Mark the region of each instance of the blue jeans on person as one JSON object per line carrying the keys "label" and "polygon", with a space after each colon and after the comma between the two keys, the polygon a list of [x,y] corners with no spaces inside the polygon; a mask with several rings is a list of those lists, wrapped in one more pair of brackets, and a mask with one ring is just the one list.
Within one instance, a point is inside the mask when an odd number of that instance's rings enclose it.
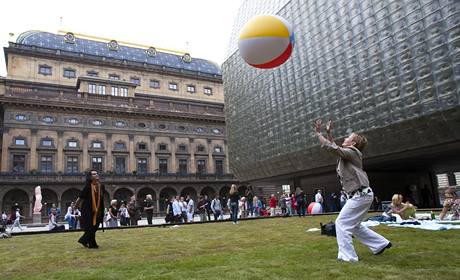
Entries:
{"label": "blue jeans on person", "polygon": [[304,216],[305,216],[306,212],[306,207],[304,203],[300,204],[302,205],[298,205],[298,215],[299,217]]}
{"label": "blue jeans on person", "polygon": [[253,216],[254,209],[253,204],[253,202],[251,201],[249,201],[247,202],[248,206],[248,211],[249,215]]}
{"label": "blue jeans on person", "polygon": [[74,229],[75,229],[75,219],[71,217],[69,217],[65,220],[67,221],[69,226],[69,230]]}
{"label": "blue jeans on person", "polygon": [[291,206],[287,206],[287,212],[290,217],[292,214],[292,207]]}
{"label": "blue jeans on person", "polygon": [[238,219],[238,202],[232,202],[230,203],[231,215],[231,220],[236,223]]}

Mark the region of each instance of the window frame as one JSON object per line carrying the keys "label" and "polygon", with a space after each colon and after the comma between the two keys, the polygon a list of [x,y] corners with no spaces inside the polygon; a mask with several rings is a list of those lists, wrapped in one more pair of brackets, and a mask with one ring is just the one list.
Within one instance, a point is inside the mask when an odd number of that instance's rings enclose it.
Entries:
{"label": "window frame", "polygon": [[210,96],[213,95],[213,89],[210,87],[204,87],[203,90],[203,94]]}
{"label": "window frame", "polygon": [[[52,66],[46,65],[47,64],[43,65],[39,65],[38,73],[42,75],[49,76],[47,75],[51,76],[52,74]],[[42,71],[43,70],[45,71]]]}
{"label": "window frame", "polygon": [[[66,156],[66,169],[65,167],[66,173],[71,174],[79,173],[80,168],[79,167],[79,156],[75,155],[70,155]],[[71,161],[68,159],[76,159],[76,161]],[[70,169],[69,171],[69,167],[71,167]],[[70,166],[69,164],[70,162]]]}
{"label": "window frame", "polygon": [[168,89],[172,91],[178,91],[178,84],[174,82],[169,82],[168,85]]}
{"label": "window frame", "polygon": [[[63,71],[63,77],[71,79],[76,78],[76,70],[71,68],[64,68]],[[65,75],[69,73],[74,73],[71,75]]]}
{"label": "window frame", "polygon": [[196,86],[194,85],[189,84],[188,86],[187,84],[187,92],[192,93],[196,93]]}
{"label": "window frame", "polygon": [[97,92],[97,85],[93,83],[88,83],[88,93],[92,94],[96,94]]}
{"label": "window frame", "polygon": [[[41,173],[52,173],[54,170],[54,156],[49,154],[40,154],[39,157],[40,157],[39,164],[39,169]],[[42,159],[44,158],[48,159],[45,161]]]}
{"label": "window frame", "polygon": [[[151,79],[149,82],[149,86],[150,88],[159,89],[161,85],[160,86],[160,82],[159,80],[155,80]],[[155,86],[151,85],[153,84],[158,84]]]}

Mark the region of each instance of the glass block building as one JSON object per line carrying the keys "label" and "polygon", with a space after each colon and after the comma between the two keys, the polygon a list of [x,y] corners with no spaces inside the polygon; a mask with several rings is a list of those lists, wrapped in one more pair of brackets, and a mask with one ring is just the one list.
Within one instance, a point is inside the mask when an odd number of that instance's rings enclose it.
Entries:
{"label": "glass block building", "polygon": [[[317,189],[323,189],[328,193],[340,189],[335,174],[335,160],[320,149],[312,128],[313,121],[318,118],[327,119],[332,118],[335,122],[335,136],[338,142],[352,131],[365,133],[370,143],[365,152],[365,166],[377,194],[387,201],[395,191],[411,196],[416,204],[422,205],[422,188],[435,195],[438,191],[435,174],[442,172],[453,175],[460,167],[460,35],[460,2],[456,0],[414,0],[400,1],[382,0],[378,1],[364,0],[311,1],[295,0],[248,1],[243,3],[235,22],[226,60],[222,67],[224,84],[226,124],[231,168],[240,179],[261,187],[288,185],[301,187],[310,195]],[[291,57],[282,67],[266,70],[256,69],[246,64],[239,55],[237,44],[239,31],[250,18],[260,14],[275,14],[285,18],[294,28],[296,44]],[[459,184],[452,178],[451,185]]]}

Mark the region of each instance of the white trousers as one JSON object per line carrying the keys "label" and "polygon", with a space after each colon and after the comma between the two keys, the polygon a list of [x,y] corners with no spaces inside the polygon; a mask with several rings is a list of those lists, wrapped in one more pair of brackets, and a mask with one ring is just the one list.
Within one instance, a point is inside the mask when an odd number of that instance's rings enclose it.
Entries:
{"label": "white trousers", "polygon": [[360,242],[368,247],[374,254],[378,252],[388,245],[389,241],[380,235],[368,228],[361,225],[361,222],[366,214],[373,200],[374,195],[371,191],[370,193],[361,195],[357,194],[346,202],[335,222],[338,247],[338,259],[343,261],[352,262],[358,261],[358,257],[352,243],[352,235]]}
{"label": "white trousers", "polygon": [[193,213],[187,212],[187,219],[189,223],[193,222],[194,213],[192,212]]}

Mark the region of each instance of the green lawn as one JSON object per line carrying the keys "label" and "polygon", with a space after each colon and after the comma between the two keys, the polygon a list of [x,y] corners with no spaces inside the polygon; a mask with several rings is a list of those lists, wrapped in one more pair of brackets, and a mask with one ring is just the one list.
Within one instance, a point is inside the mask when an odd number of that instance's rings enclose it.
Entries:
{"label": "green lawn", "polygon": [[337,247],[335,238],[322,236],[319,232],[307,233],[306,229],[319,226],[319,222],[328,222],[333,218],[326,216],[299,218],[299,217],[243,221],[236,225],[229,223],[199,224],[174,228],[146,228],[100,231],[96,236],[101,249],[93,250],[84,248],[75,241],[81,233],[48,234],[19,236],[0,241],[0,249],[2,256],[0,263],[0,279],[204,279],[460,279],[460,230],[434,232],[430,231],[382,226],[373,228],[393,242],[393,247],[376,257],[366,248],[360,245],[356,245],[361,262],[352,264],[336,262]]}

